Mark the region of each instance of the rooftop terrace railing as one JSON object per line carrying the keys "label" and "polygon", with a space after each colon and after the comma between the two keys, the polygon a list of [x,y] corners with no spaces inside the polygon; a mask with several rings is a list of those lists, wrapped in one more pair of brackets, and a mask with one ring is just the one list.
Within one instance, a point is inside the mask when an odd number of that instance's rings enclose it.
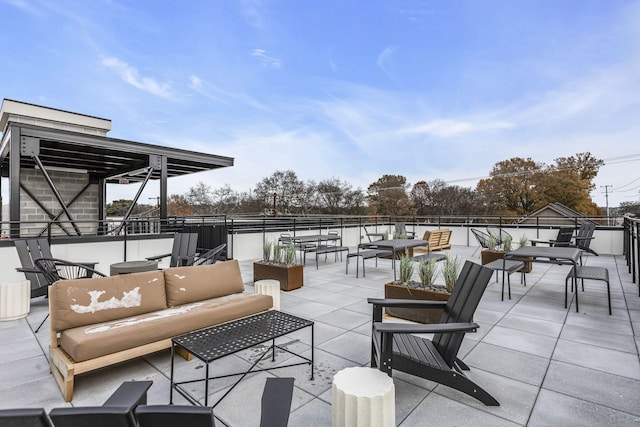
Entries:
{"label": "rooftop terrace railing", "polygon": [[[638,283],[640,275],[640,220],[625,216],[623,225],[624,229],[624,254],[629,272],[632,276],[633,283]],[[640,295],[640,286],[639,288],[639,297]]]}

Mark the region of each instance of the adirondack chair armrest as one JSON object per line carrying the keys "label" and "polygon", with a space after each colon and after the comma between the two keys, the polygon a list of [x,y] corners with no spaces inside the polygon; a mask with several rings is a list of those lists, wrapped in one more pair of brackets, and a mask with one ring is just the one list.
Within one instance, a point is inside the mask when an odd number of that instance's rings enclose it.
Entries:
{"label": "adirondack chair armrest", "polygon": [[380,322],[374,322],[374,330],[378,332],[385,333],[444,333],[467,332],[475,332],[479,326],[477,323],[452,323],[430,324],[415,324],[393,323],[388,322],[384,323]]}
{"label": "adirondack chair armrest", "polygon": [[23,267],[17,267],[16,270],[17,272],[28,273],[40,273],[40,270],[34,267],[33,268]]}
{"label": "adirondack chair armrest", "polygon": [[158,255],[150,257],[147,257],[144,259],[148,260],[155,261],[159,260],[163,258],[170,257],[171,255],[171,253],[167,253],[169,254]]}
{"label": "adirondack chair armrest", "polygon": [[384,299],[368,298],[368,302],[377,306],[384,307],[395,307],[414,308],[437,309],[441,309],[445,307],[448,301],[438,301],[420,300],[398,299]]}

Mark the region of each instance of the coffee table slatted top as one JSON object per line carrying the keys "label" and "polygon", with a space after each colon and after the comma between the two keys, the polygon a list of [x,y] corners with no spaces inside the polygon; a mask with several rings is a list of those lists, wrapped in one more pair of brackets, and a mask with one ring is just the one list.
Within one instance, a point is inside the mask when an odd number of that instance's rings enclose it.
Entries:
{"label": "coffee table slatted top", "polygon": [[199,359],[207,363],[267,341],[313,325],[314,322],[275,310],[271,310],[256,315],[179,336],[172,339],[174,344],[185,349]]}

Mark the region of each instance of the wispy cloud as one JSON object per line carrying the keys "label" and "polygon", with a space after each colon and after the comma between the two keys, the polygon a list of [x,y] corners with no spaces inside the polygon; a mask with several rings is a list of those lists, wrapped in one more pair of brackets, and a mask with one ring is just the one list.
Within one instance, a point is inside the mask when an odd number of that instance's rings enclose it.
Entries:
{"label": "wispy cloud", "polygon": [[268,67],[281,68],[282,64],[281,60],[272,56],[267,55],[267,51],[262,49],[253,49],[250,53],[253,57],[257,58],[262,64],[263,66]]}
{"label": "wispy cloud", "polygon": [[462,120],[442,119],[435,119],[423,124],[413,127],[403,129],[398,133],[413,134],[423,134],[441,137],[451,137],[470,133],[513,128],[514,124],[509,122],[503,121],[475,122]]}
{"label": "wispy cloud", "polygon": [[391,61],[393,55],[398,48],[394,46],[388,46],[380,53],[377,60],[377,64],[380,69],[391,78],[395,78],[392,74],[389,69]]}
{"label": "wispy cloud", "polygon": [[252,98],[242,93],[234,93],[220,89],[219,87],[208,82],[195,75],[191,75],[189,78],[189,88],[201,95],[207,98],[220,103],[228,105],[235,102],[265,111],[270,111],[270,108]]}
{"label": "wispy cloud", "polygon": [[139,89],[160,97],[168,99],[172,99],[175,98],[170,83],[161,83],[152,77],[141,76],[136,68],[117,58],[113,57],[106,57],[102,59],[102,65],[114,71],[125,82]]}
{"label": "wispy cloud", "polygon": [[4,2],[15,7],[32,14],[39,14],[38,9],[28,2],[24,0],[4,0]]}

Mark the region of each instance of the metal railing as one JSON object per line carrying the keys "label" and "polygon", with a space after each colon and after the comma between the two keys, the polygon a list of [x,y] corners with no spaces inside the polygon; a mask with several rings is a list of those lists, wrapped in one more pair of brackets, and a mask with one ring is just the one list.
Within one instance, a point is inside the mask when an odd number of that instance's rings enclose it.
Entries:
{"label": "metal railing", "polygon": [[[624,254],[630,275],[631,274],[633,283],[639,283],[637,282],[640,272],[640,220],[635,218],[625,217],[623,225],[624,229]],[[639,297],[640,295],[640,286],[639,288]]]}

